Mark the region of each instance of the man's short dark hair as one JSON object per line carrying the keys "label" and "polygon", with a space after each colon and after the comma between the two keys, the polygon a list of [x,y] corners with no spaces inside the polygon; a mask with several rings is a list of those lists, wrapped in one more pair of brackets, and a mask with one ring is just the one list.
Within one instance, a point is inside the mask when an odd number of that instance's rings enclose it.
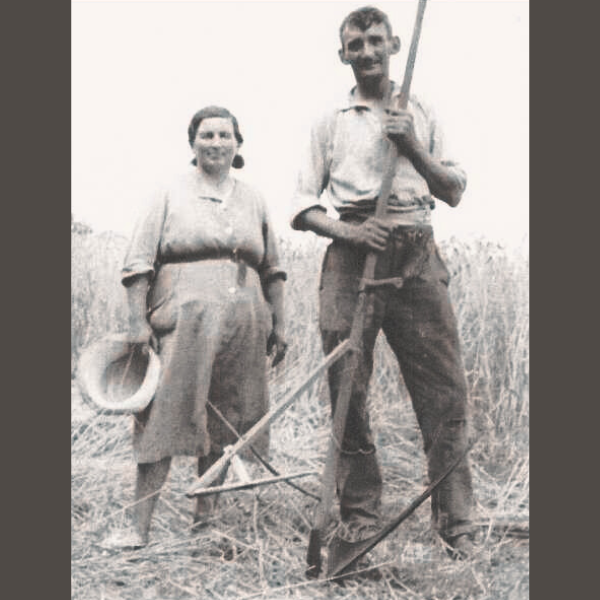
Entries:
{"label": "man's short dark hair", "polygon": [[348,26],[353,26],[358,28],[363,32],[373,25],[383,23],[386,27],[387,32],[390,37],[393,35],[391,24],[388,17],[384,12],[377,8],[372,6],[366,6],[355,10],[348,14],[343,21],[339,31],[340,39],[343,47],[343,35],[344,29]]}

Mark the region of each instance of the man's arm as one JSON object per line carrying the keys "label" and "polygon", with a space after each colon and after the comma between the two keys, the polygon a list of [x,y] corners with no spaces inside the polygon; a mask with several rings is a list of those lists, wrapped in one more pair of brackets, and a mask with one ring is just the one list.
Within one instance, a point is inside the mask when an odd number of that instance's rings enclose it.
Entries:
{"label": "man's arm", "polygon": [[407,157],[419,173],[426,181],[432,194],[452,207],[458,206],[465,188],[463,179],[459,177],[454,169],[431,155],[418,139],[415,132],[412,114],[408,111],[399,111],[389,110],[384,121],[384,130],[391,140],[397,145],[399,152]]}
{"label": "man's arm", "polygon": [[383,251],[393,225],[382,220],[372,217],[360,224],[353,224],[339,221],[330,217],[323,211],[318,208],[311,208],[300,214],[297,218],[299,228],[311,231],[318,235],[376,251]]}

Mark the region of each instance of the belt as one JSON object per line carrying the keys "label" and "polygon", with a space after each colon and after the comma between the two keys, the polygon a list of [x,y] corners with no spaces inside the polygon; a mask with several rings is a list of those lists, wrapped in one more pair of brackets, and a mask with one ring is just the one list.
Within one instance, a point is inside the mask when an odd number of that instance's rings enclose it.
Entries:
{"label": "belt", "polygon": [[159,262],[162,264],[184,263],[191,262],[196,262],[204,260],[228,260],[235,263],[244,264],[256,270],[258,268],[250,261],[236,248],[234,249],[204,249],[197,253],[191,253],[183,255],[171,256],[162,256]]}
{"label": "belt", "polygon": [[[413,200],[413,205],[405,207],[392,207],[387,211],[385,219],[393,223],[397,222],[398,226],[404,226],[408,227],[417,226],[426,226],[430,225],[430,211],[434,202],[432,197],[428,195]],[[360,223],[373,216],[375,211],[376,199],[374,199],[368,206],[338,209],[341,221],[348,222]],[[422,221],[413,223],[407,222],[406,216],[417,215],[422,217]]]}
{"label": "belt", "polygon": [[178,256],[162,257],[160,262],[163,264],[176,264],[197,262],[205,260],[219,260],[230,261],[238,265],[237,282],[237,287],[245,287],[246,283],[247,267],[250,267],[256,271],[258,270],[254,265],[247,261],[237,248],[233,249],[224,249],[202,250],[202,252],[195,254],[190,254]]}
{"label": "belt", "polygon": [[[415,223],[413,224],[398,224],[393,227],[392,231],[396,234],[400,234],[414,232],[434,231],[430,223]],[[374,216],[373,214],[368,215],[350,214],[340,215],[340,221],[345,222],[359,224]],[[386,221],[389,217],[389,214],[386,218]]]}

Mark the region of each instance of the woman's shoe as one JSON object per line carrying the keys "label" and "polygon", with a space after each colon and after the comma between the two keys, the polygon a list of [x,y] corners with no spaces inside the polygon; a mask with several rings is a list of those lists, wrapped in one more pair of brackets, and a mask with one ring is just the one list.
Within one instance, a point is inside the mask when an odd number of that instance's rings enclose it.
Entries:
{"label": "woman's shoe", "polygon": [[113,550],[137,550],[147,546],[148,540],[143,538],[133,527],[130,528],[113,530],[100,544],[104,549]]}

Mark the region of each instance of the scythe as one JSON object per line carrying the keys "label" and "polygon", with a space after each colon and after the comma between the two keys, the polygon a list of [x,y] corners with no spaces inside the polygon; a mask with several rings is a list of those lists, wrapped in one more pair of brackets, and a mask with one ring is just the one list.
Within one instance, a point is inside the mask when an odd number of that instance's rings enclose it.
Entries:
{"label": "scythe", "polygon": [[[368,291],[371,286],[360,285],[358,297],[349,338],[350,352],[345,368],[341,386],[336,400],[329,446],[321,484],[320,503],[318,507],[314,526],[310,533],[307,555],[308,568],[306,574],[310,577],[318,577],[322,568],[321,552],[323,532],[327,522],[334,495],[335,481],[335,474],[339,460],[338,440],[343,439],[354,377],[358,363],[365,317],[369,302],[373,299]],[[400,93],[400,109],[406,109],[408,101],[413,72],[426,2],[426,0],[419,0],[413,33]],[[398,151],[394,143],[388,142],[384,175],[375,210],[375,217],[383,218],[387,211],[388,202],[395,173],[398,156]],[[373,250],[367,254],[361,282],[373,282],[377,258],[377,254]]]}

